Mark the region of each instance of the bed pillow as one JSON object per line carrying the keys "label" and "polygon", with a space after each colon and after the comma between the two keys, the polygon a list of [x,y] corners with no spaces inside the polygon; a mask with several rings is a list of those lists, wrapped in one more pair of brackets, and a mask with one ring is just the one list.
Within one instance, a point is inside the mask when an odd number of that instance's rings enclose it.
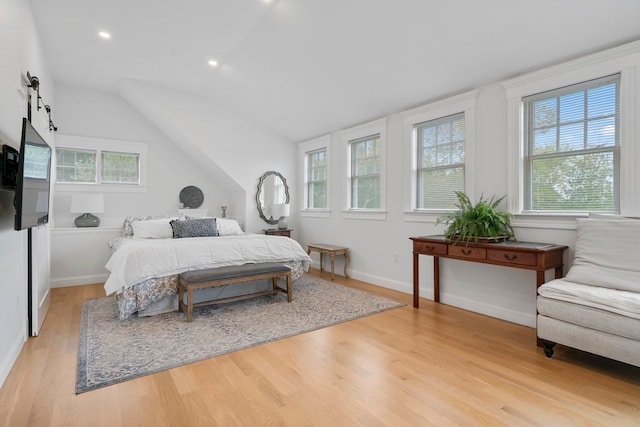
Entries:
{"label": "bed pillow", "polygon": [[139,221],[144,221],[160,219],[166,219],[170,221],[174,219],[179,219],[181,220],[186,219],[186,215],[182,214],[177,215],[175,214],[170,214],[168,215],[159,215],[151,216],[153,215],[143,216],[127,216],[124,220],[122,226],[122,236],[127,237],[133,236],[134,232],[132,226],[133,223]]}
{"label": "bed pillow", "polygon": [[143,238],[147,239],[162,238],[173,238],[173,231],[170,222],[173,218],[166,218],[164,219],[160,219],[144,221],[136,221],[130,224],[133,230],[133,238]]}
{"label": "bed pillow", "polygon": [[170,223],[172,230],[172,234],[173,238],[205,237],[211,237],[218,236],[218,231],[216,225],[216,218],[195,218],[197,219],[173,220]]}
{"label": "bed pillow", "polygon": [[220,236],[239,235],[244,234],[239,224],[236,219],[222,218],[215,218],[219,237]]}

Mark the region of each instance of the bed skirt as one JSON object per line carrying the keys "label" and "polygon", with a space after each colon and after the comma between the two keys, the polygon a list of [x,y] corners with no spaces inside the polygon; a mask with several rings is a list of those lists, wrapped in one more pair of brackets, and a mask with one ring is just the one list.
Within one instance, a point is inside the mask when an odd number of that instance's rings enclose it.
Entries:
{"label": "bed skirt", "polygon": [[[117,295],[119,311],[119,318],[123,320],[135,313],[140,317],[149,316],[178,310],[178,298],[177,294],[178,282],[178,274],[164,277],[148,279],[128,289]],[[264,290],[271,288],[271,279],[197,290],[194,294],[194,302],[209,300],[239,295]],[[292,281],[298,280],[304,273],[303,261],[285,262],[284,264],[292,269]]]}

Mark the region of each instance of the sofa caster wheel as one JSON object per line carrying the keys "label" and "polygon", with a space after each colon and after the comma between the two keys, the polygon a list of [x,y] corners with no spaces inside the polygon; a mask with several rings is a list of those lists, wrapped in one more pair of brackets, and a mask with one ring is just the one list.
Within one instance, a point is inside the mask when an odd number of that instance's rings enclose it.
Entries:
{"label": "sofa caster wheel", "polygon": [[553,356],[554,352],[553,348],[557,344],[555,343],[550,341],[544,340],[542,340],[544,352],[547,358],[551,358]]}

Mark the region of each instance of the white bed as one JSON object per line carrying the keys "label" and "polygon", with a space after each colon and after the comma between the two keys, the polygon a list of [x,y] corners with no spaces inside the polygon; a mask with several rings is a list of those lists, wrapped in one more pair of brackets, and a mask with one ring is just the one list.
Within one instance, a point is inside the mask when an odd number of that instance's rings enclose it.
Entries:
{"label": "white bed", "polygon": [[[177,309],[177,278],[180,273],[186,271],[250,263],[281,262],[292,268],[292,279],[296,280],[308,270],[311,259],[297,241],[286,237],[257,234],[245,234],[240,231],[214,237],[167,238],[164,232],[151,233],[151,238],[137,238],[134,232],[137,222],[131,222],[131,228],[126,220],[123,226],[125,236],[111,242],[113,253],[106,266],[110,274],[104,286],[107,295],[116,294],[119,306],[120,318],[124,319],[137,312],[139,316],[152,315]],[[209,299],[256,291],[269,285],[269,281],[261,281],[250,285],[230,286],[215,289],[205,289],[201,298]],[[160,220],[154,219],[147,222],[155,222],[163,226],[163,220],[168,224],[171,218]],[[140,230],[149,224],[138,224]],[[218,219],[220,225],[226,222]]]}

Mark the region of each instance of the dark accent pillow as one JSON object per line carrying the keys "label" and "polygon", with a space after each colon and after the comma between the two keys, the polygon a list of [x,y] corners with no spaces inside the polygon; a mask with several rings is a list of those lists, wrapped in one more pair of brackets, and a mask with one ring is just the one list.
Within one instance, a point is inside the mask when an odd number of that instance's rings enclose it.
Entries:
{"label": "dark accent pillow", "polygon": [[173,231],[173,238],[205,237],[219,236],[218,235],[215,218],[196,218],[198,219],[176,220],[169,221]]}

